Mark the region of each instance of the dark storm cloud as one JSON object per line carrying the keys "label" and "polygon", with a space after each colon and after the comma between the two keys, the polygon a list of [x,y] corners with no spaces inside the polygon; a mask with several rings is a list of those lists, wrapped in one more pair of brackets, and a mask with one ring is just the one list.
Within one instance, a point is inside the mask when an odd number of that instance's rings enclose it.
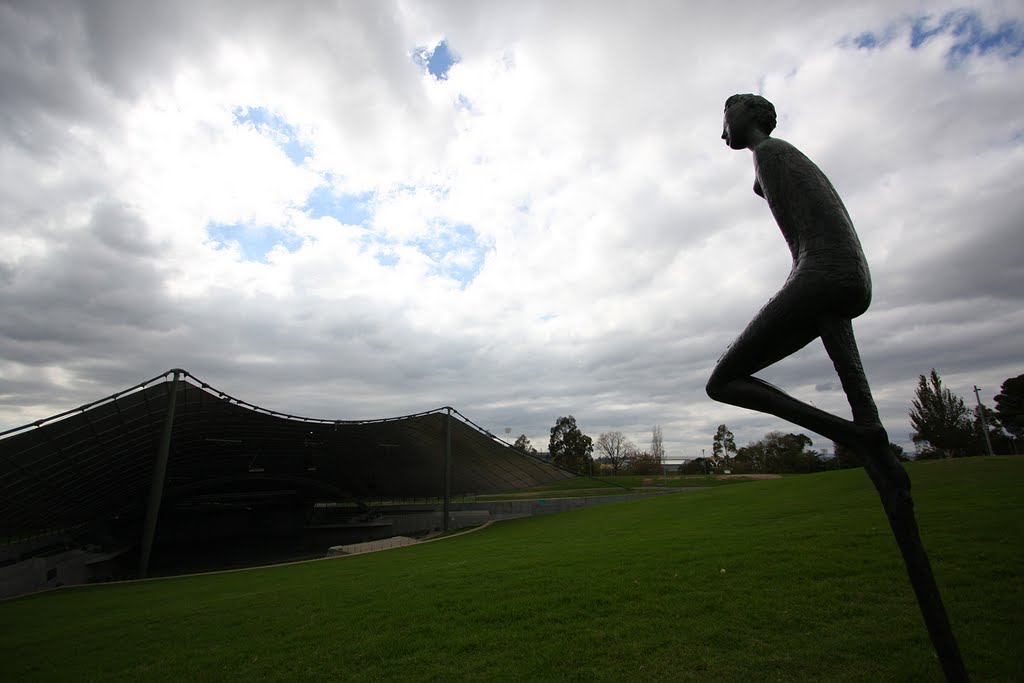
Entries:
{"label": "dark storm cloud", "polygon": [[7,267],[4,307],[4,315],[0,320],[0,356],[20,363],[41,364],[73,361],[84,353],[94,353],[102,349],[113,355],[128,342],[133,334],[145,334],[168,329],[172,325],[162,289],[159,245],[153,242],[138,218],[118,205],[99,204],[83,230],[68,230],[64,237],[51,240],[46,251]]}
{"label": "dark storm cloud", "polygon": [[82,62],[81,46],[82,38],[75,11],[71,8],[54,3],[25,2],[0,5],[0,92],[4,92],[0,110],[0,119],[6,141],[16,143],[37,154],[54,154],[61,131],[68,121],[103,122],[105,98],[94,86]]}

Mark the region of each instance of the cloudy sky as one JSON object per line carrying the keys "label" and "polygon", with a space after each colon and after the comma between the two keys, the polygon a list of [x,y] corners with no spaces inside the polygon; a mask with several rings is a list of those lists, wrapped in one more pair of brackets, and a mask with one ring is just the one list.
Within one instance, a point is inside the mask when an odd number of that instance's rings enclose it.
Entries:
{"label": "cloudy sky", "polygon": [[[989,403],[1003,381],[1024,370],[1024,12],[1016,2],[731,2],[533,2],[61,2],[4,0],[0,16],[0,429],[14,427],[96,399],[179,366],[227,393],[271,409],[314,417],[353,419],[396,415],[450,405],[494,433],[526,434],[542,450],[557,416],[573,414],[586,434],[620,430],[644,447],[659,423],[670,458],[699,456],[723,422],[742,445],[789,424],[710,401],[702,389],[717,358],[788,274],[790,254],[764,202],[753,193],[750,153],[730,151],[720,139],[723,101],[736,91],[762,93],[779,109],[777,136],[796,144],[829,175],[854,219],[873,272],[876,299],[855,327],[869,378],[892,439],[910,448],[907,414],[918,376],[936,367],[950,388],[972,402],[975,383]],[[822,408],[849,414],[844,397],[819,341],[761,375]]]}

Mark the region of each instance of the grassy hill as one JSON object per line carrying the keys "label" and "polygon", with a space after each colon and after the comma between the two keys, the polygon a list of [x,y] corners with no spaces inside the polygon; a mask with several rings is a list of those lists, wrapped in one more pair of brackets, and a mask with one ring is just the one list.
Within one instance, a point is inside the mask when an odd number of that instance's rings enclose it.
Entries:
{"label": "grassy hill", "polygon": [[[180,680],[762,680],[939,680],[942,676],[876,495],[863,471],[853,470],[754,482],[503,523],[463,536],[381,553],[275,568],[129,584],[71,589],[0,603],[0,680],[67,679]],[[921,528],[969,670],[975,680],[1024,680],[1024,458],[972,458],[910,465]]]}

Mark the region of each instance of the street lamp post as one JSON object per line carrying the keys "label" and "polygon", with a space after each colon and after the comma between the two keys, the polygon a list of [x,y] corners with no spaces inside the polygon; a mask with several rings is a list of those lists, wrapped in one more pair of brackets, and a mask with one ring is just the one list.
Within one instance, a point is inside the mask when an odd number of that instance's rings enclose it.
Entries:
{"label": "street lamp post", "polygon": [[984,434],[988,455],[993,456],[994,454],[991,443],[985,413],[985,408],[980,399],[979,388],[974,384],[974,391],[978,405],[978,412],[981,419],[982,429]]}

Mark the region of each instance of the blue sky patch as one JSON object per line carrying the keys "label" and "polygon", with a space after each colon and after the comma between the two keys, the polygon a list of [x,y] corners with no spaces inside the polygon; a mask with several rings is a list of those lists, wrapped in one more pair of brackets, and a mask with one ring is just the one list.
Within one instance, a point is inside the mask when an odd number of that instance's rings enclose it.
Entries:
{"label": "blue sky patch", "polygon": [[956,39],[946,54],[948,68],[956,68],[972,55],[1000,54],[1006,59],[1019,57],[1024,51],[1024,30],[1018,21],[1007,21],[991,29],[986,25],[981,14],[974,10],[963,9],[948,12],[937,19],[930,14],[895,22],[882,33],[867,31],[843,40],[841,44],[851,44],[859,49],[874,49],[886,46],[903,33],[903,29],[909,24],[909,46],[914,49],[920,48],[933,38],[940,35],[950,35]]}
{"label": "blue sky patch", "polygon": [[268,263],[267,255],[276,245],[282,245],[290,252],[294,252],[300,248],[303,242],[302,238],[286,230],[265,226],[255,226],[243,224],[222,224],[212,223],[206,227],[211,241],[217,244],[219,249],[227,248],[233,244],[237,244],[244,261]]}
{"label": "blue sky patch", "polygon": [[413,58],[416,63],[423,67],[437,80],[446,80],[451,67],[459,61],[459,57],[451,50],[446,40],[442,40],[433,48],[420,47],[413,51]]}
{"label": "blue sky patch", "polygon": [[233,109],[234,121],[236,125],[251,125],[263,135],[272,139],[295,165],[301,165],[307,157],[312,156],[313,151],[311,145],[307,142],[302,141],[296,129],[281,116],[263,107],[246,107],[240,106]]}
{"label": "blue sky patch", "polygon": [[329,184],[325,184],[318,187],[310,193],[305,205],[305,211],[313,219],[329,216],[346,225],[365,225],[371,218],[370,203],[376,195],[372,192],[353,194],[337,194]]}
{"label": "blue sky patch", "polygon": [[394,247],[398,244],[397,240],[389,238],[382,233],[369,228],[359,237],[360,249],[361,253],[369,253],[381,266],[390,267],[396,266],[400,260],[399,255],[394,251]]}
{"label": "blue sky patch", "polygon": [[[402,242],[403,246],[415,248],[431,261],[428,273],[457,281],[463,289],[475,279],[483,265],[489,252],[494,249],[492,241],[482,238],[471,226],[464,224],[451,225],[442,221],[435,223],[430,233]],[[382,266],[392,267],[397,265],[401,259],[395,248],[400,242],[381,232],[369,229],[360,237],[361,251],[370,255]]]}
{"label": "blue sky patch", "polygon": [[377,251],[374,255],[375,260],[381,265],[387,267],[392,267],[398,264],[399,260],[400,260],[398,255],[392,252]]}
{"label": "blue sky patch", "polygon": [[853,43],[857,48],[868,49],[878,47],[880,42],[878,36],[870,32],[865,32],[853,38]]}
{"label": "blue sky patch", "polygon": [[431,235],[408,241],[406,245],[415,247],[433,261],[432,273],[458,281],[463,288],[469,284],[476,277],[483,265],[487,254],[494,248],[491,242],[482,238],[471,226],[463,224],[451,225],[439,223]]}

